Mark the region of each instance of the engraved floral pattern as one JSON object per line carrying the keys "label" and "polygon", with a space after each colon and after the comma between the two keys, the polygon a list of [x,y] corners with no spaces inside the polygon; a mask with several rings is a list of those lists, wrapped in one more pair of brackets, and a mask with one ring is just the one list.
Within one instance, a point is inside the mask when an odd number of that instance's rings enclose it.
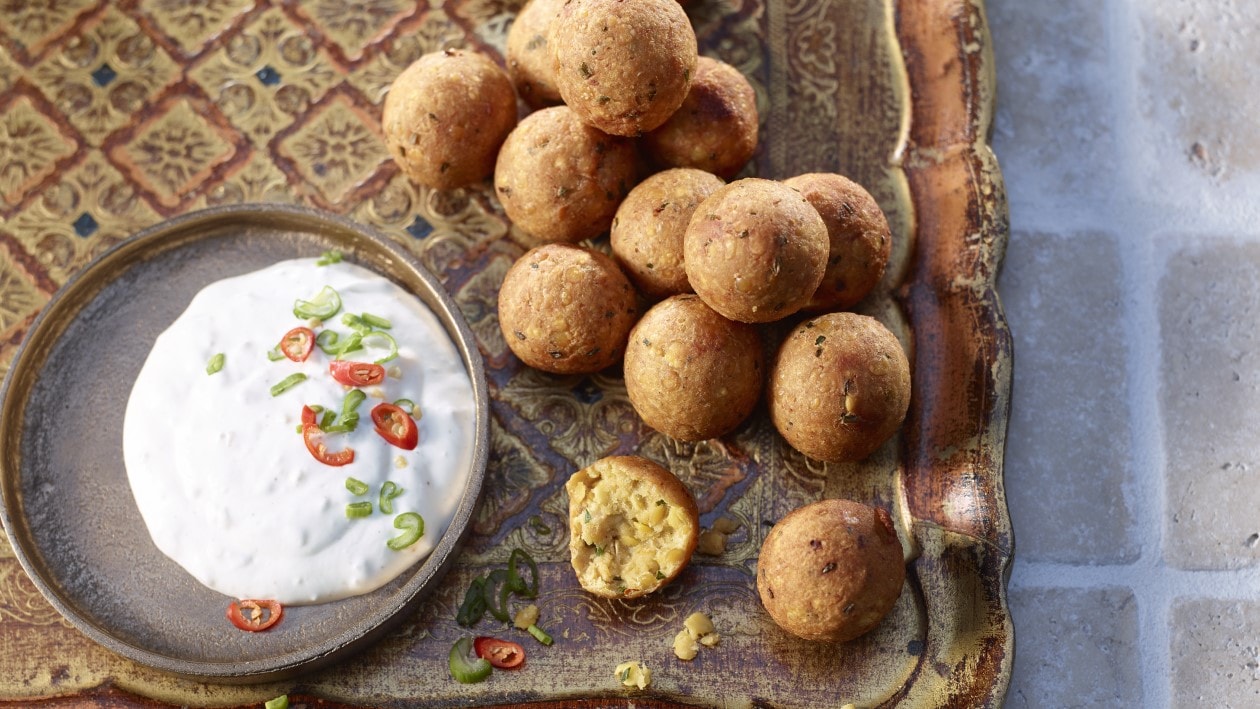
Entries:
{"label": "engraved floral pattern", "polygon": [[326,37],[337,45],[350,62],[356,61],[362,57],[366,47],[387,34],[402,19],[416,11],[417,2],[405,0],[316,0],[298,9],[312,23],[323,31]]}
{"label": "engraved floral pattern", "polygon": [[28,189],[52,174],[58,161],[74,153],[76,146],[45,116],[36,109],[29,98],[21,97],[4,108],[0,116],[0,156],[4,156],[0,161],[0,209],[14,205],[23,197]]}
{"label": "engraved floral pattern", "polygon": [[409,65],[424,54],[452,47],[461,47],[467,45],[467,35],[462,28],[440,9],[433,9],[400,26],[392,38],[386,41],[381,52],[354,70],[347,79],[374,103],[382,103],[392,81]]}
{"label": "engraved floral pattern", "polygon": [[130,143],[110,152],[114,158],[127,165],[133,178],[151,190],[162,205],[175,206],[202,185],[217,165],[230,159],[236,151],[235,146],[215,128],[186,100],[179,100],[159,117],[142,128]]}
{"label": "engraved floral pattern", "polygon": [[44,0],[38,3],[27,0],[0,0],[0,29],[23,46],[32,54],[37,54],[69,27],[78,16],[95,6],[94,0]]}
{"label": "engraved floral pattern", "polygon": [[187,55],[196,54],[207,41],[225,29],[235,18],[254,7],[256,0],[142,0],[139,7],[151,17],[167,36],[174,40]]}
{"label": "engraved floral pattern", "polygon": [[280,9],[270,9],[250,21],[248,25],[199,62],[189,74],[208,94],[237,128],[242,129],[259,148],[263,148],[277,133],[305,115],[312,104],[321,100],[339,78],[323,50]]}
{"label": "engraved floral pattern", "polygon": [[351,103],[344,95],[338,95],[326,104],[295,133],[284,138],[277,147],[277,153],[291,161],[293,167],[328,205],[340,205],[390,160],[377,124],[377,119]]}
{"label": "engraved floral pattern", "polygon": [[56,284],[62,284],[92,258],[123,238],[158,221],[159,216],[120,173],[98,153],[93,153],[85,161],[68,172],[53,185],[45,190],[12,220],[12,227],[26,249],[35,255],[39,264]]}
{"label": "engraved floral pattern", "polygon": [[37,66],[32,73],[44,92],[93,146],[100,146],[107,135],[134,118],[153,96],[176,80],[179,70],[166,52],[141,30],[135,21],[111,7]]}
{"label": "engraved floral pattern", "polygon": [[[15,265],[7,255],[0,251],[0,333],[6,333],[13,327],[38,310],[48,299],[48,295],[40,291]],[[7,550],[7,541],[0,539],[0,559]]]}

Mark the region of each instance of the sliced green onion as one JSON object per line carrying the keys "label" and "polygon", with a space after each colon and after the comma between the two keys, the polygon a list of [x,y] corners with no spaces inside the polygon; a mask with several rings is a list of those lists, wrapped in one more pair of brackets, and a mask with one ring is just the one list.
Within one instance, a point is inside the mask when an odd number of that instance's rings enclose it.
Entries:
{"label": "sliced green onion", "polygon": [[341,262],[343,258],[343,254],[338,250],[327,250],[322,253],[316,261],[316,266],[325,266]]}
{"label": "sliced green onion", "polygon": [[285,355],[280,350],[278,345],[266,353],[266,355],[269,360],[274,362],[286,359]]}
{"label": "sliced green onion", "polygon": [[264,709],[288,709],[289,703],[287,695],[281,695],[265,702]]}
{"label": "sliced green onion", "polygon": [[412,400],[404,398],[400,398],[392,403],[402,409],[410,416],[414,417],[414,414],[416,406]]}
{"label": "sliced green onion", "polygon": [[370,488],[368,484],[352,477],[347,477],[345,481],[345,486],[348,491],[357,496],[366,494],[369,492]]}
{"label": "sliced green onion", "polygon": [[365,501],[348,503],[345,509],[346,517],[352,519],[369,517],[372,513],[372,503]]}
{"label": "sliced green onion", "polygon": [[360,389],[351,389],[344,396],[340,413],[335,420],[325,425],[321,421],[321,429],[328,433],[343,433],[355,430],[359,420],[359,416],[356,410],[361,403],[366,399],[366,395]]}
{"label": "sliced green onion", "polygon": [[551,646],[554,642],[552,637],[545,631],[535,624],[531,624],[527,629],[530,634],[541,643],[546,646]]}
{"label": "sliced green onion", "polygon": [[332,425],[336,418],[336,414],[330,409],[328,410],[323,410],[319,425],[322,431],[328,432],[328,428]]}
{"label": "sliced green onion", "polygon": [[413,544],[420,539],[424,531],[424,519],[416,512],[406,512],[395,517],[393,525],[396,529],[405,530],[402,534],[387,541],[387,546],[391,549],[397,551],[405,548]]}
{"label": "sliced green onion", "polygon": [[[519,595],[531,599],[537,597],[539,588],[539,571],[536,563],[528,553],[519,548],[514,548],[509,559],[507,581],[506,585]],[[532,583],[527,585],[518,573],[517,558],[522,559],[530,570]]]}
{"label": "sliced green onion", "polygon": [[462,626],[471,627],[483,617],[486,607],[483,595],[485,579],[479,576],[472,581],[466,592],[464,600],[456,616],[457,623]]}
{"label": "sliced green onion", "polygon": [[449,654],[449,669],[452,676],[459,682],[465,684],[477,683],[486,679],[492,673],[492,667],[488,660],[479,657],[474,661],[470,659],[471,647],[471,639],[467,637],[460,637],[454,644]]}
{"label": "sliced green onion", "polygon": [[294,305],[293,312],[296,317],[305,320],[316,318],[320,320],[328,320],[340,311],[342,304],[340,296],[337,291],[329,286],[325,286],[310,300],[297,300]]}
{"label": "sliced green onion", "polygon": [[316,336],[315,343],[326,355],[335,356],[339,351],[337,344],[340,337],[336,331],[324,329]]}
{"label": "sliced green onion", "polygon": [[370,313],[365,312],[360,315],[361,321],[374,328],[379,329],[392,329],[392,323],[386,318]]}
{"label": "sliced green onion", "polygon": [[335,350],[335,355],[339,360],[347,354],[363,349],[362,341],[363,337],[362,333],[355,332],[349,334],[339,345]]}
{"label": "sliced green onion", "polygon": [[[361,339],[363,347],[373,347],[377,349],[382,349],[386,351],[385,356],[374,360],[374,364],[381,364],[395,359],[398,355],[398,351],[397,344],[393,337],[387,333],[380,331],[373,331],[363,335]],[[378,343],[374,341],[381,341]]]}
{"label": "sliced green onion", "polygon": [[393,509],[392,500],[403,493],[404,489],[399,487],[392,481],[386,481],[381,488],[379,496],[379,509],[384,514],[393,514]]}
{"label": "sliced green onion", "polygon": [[550,527],[544,522],[540,515],[533,515],[528,520],[529,525],[540,535],[550,535],[552,531]]}
{"label": "sliced green onion", "polygon": [[307,375],[300,373],[294,373],[285,378],[270,388],[270,394],[274,397],[279,395],[299,384],[307,379]]}
{"label": "sliced green onion", "polygon": [[206,371],[208,375],[212,375],[222,370],[225,363],[225,353],[217,353],[211,357],[207,364]]}
{"label": "sliced green onion", "polygon": [[347,312],[342,315],[341,322],[355,331],[361,334],[365,334],[372,331],[373,327],[369,324],[361,317]]}
{"label": "sliced green onion", "polygon": [[488,575],[483,588],[483,597],[487,609],[494,618],[506,622],[510,619],[504,604],[500,602],[496,607],[496,601],[499,601],[499,592],[501,585],[506,582],[507,571],[503,569],[495,569]]}

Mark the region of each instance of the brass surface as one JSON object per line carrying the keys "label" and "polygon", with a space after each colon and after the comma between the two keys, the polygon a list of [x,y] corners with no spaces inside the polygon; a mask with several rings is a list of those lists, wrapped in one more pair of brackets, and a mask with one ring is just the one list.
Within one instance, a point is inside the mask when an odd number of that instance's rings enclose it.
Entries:
{"label": "brass surface", "polygon": [[[819,465],[790,450],[770,427],[763,408],[730,437],[698,444],[679,444],[647,429],[632,411],[616,369],[590,377],[557,377],[522,368],[504,345],[496,318],[497,284],[528,242],[504,217],[488,184],[444,193],[418,188],[403,178],[385,154],[377,120],[389,81],[421,53],[455,45],[477,48],[498,59],[519,0],[437,2],[298,0],[121,1],[67,0],[46,6],[20,3],[0,7],[0,264],[0,366],[6,367],[39,309],[90,257],[147,226],[201,207],[244,202],[290,202],[327,209],[376,228],[436,273],[467,319],[486,364],[492,422],[486,485],[466,542],[440,587],[386,636],[357,656],[291,681],[245,687],[191,682],[120,658],[72,627],[44,600],[3,541],[0,546],[0,699],[60,706],[75,700],[109,706],[241,704],[288,692],[356,706],[484,704],[598,697],[616,701],[675,700],[722,706],[1001,706],[1015,646],[1004,592],[1013,546],[1000,474],[1010,391],[1011,345],[995,287],[1009,228],[1000,172],[988,144],[994,92],[992,51],[981,0],[692,0],[686,5],[704,52],[743,70],[756,90],[762,117],[762,143],[746,174],[777,178],[820,169],[841,172],[866,185],[888,214],[894,237],[893,260],[878,291],[858,308],[888,324],[908,348],[915,388],[903,433],[862,464]],[[761,539],[786,511],[822,496],[848,496],[892,508],[911,557],[905,593],[889,618],[871,635],[839,646],[801,643],[773,626],[756,597],[753,575]],[[704,526],[725,515],[742,523],[722,557],[700,557],[656,598],[625,603],[582,593],[567,563],[564,482],[571,472],[606,454],[643,454],[672,468],[696,494]],[[551,649],[529,643],[526,668],[471,687],[453,683],[446,672],[446,652],[462,631],[452,619],[470,578],[504,562],[517,545],[542,562],[541,624],[557,637]],[[688,664],[672,657],[672,638],[693,609],[710,613],[723,641]],[[612,676],[616,663],[642,659],[655,670],[652,689],[623,693]],[[477,633],[514,634],[484,620]]]}

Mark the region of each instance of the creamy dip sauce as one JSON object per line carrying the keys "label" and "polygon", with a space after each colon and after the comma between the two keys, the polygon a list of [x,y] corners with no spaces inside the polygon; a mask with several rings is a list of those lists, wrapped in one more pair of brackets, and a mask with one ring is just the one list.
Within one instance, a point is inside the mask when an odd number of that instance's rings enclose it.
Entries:
{"label": "creamy dip sauce", "polygon": [[[318,267],[313,259],[301,259],[211,284],[195,296],[187,310],[157,339],[132,389],[124,421],[124,456],[132,492],[155,545],[206,586],[236,598],[267,598],[290,604],[322,602],[368,592],[388,582],[430,553],[448,526],[462,493],[474,446],[474,399],[470,381],[456,348],[435,316],[412,294],[365,269],[345,262]],[[353,448],[356,458],[348,465],[333,468],[314,459],[299,431],[303,405],[319,405],[339,412],[347,389],[328,374],[332,357],[315,347],[306,362],[267,359],[288,330],[310,324],[293,315],[294,301],[311,299],[326,285],[339,292],[344,307],[315,333],[331,328],[345,338],[352,330],[341,322],[342,313],[370,313],[390,320],[399,355],[383,365],[391,374],[380,385],[361,387],[368,398],[359,406],[357,430],[325,438],[329,449]],[[389,444],[376,432],[369,412],[377,404],[406,398],[418,404],[419,445],[411,452]],[[411,546],[395,552],[386,543],[404,532],[392,526],[396,515],[414,511],[424,519],[424,535]],[[388,515],[379,510],[379,491],[387,480],[404,489]],[[274,397],[269,389],[299,371],[308,379]],[[371,516],[347,519],[346,505],[353,502],[371,502]],[[345,487],[348,476],[368,484],[369,492],[357,496]],[[225,355],[222,370],[207,375],[207,363],[218,353]],[[347,354],[345,360],[372,361],[379,351]]]}

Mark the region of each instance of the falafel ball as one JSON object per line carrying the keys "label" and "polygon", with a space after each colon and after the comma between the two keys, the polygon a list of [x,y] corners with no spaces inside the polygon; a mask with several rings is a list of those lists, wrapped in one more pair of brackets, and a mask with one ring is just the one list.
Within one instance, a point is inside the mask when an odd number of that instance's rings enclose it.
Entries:
{"label": "falafel ball", "polygon": [[511,350],[528,366],[554,373],[594,373],[621,360],[628,334],[638,314],[635,290],[613,260],[598,251],[567,244],[549,244],[532,249],[519,258],[507,272],[499,291],[498,314],[503,335]]}
{"label": "falafel ball", "polygon": [[421,56],[397,77],[385,98],[382,114],[382,126],[389,152],[404,173],[412,180],[435,189],[451,189],[472,184],[492,174],[500,147],[517,122],[517,102],[511,79],[498,65],[482,54],[460,49],[448,49]]}
{"label": "falafel ball", "polygon": [[906,578],[903,551],[888,512],[862,503],[840,499],[827,499],[800,507],[782,518],[770,531],[760,549],[757,565],[757,589],[763,604],[775,622],[785,630],[808,641],[849,641],[876,627],[898,601]]}
{"label": "falafel ball", "polygon": [[822,281],[805,309],[816,312],[846,309],[856,305],[878,284],[884,273],[891,253],[891,232],[887,219],[875,199],[859,184],[843,176],[832,173],[811,173],[797,176],[784,181],[786,185],[798,190],[818,211],[827,227],[830,243],[827,265]]}
{"label": "falafel ball", "polygon": [[512,222],[540,241],[573,243],[596,236],[608,230],[620,203],[638,181],[641,173],[641,160],[632,142],[626,139],[608,135],[583,123],[569,107],[557,106],[538,111],[526,117],[507,138],[500,150],[495,168],[495,188],[499,199]]}
{"label": "falafel ball", "polygon": [[634,137],[662,125],[683,103],[696,72],[697,40],[689,19],[676,0],[568,0],[553,23],[547,40],[552,52],[555,81],[562,97],[587,123],[607,133]]}
{"label": "falafel ball", "polygon": [[696,74],[688,94],[680,108],[662,125],[644,136],[644,142],[653,160],[659,165],[671,167],[690,167],[705,170],[728,180],[734,178],[755,153],[758,143],[759,120],[755,92],[748,80],[738,69],[719,60],[703,56],[698,59]]}
{"label": "falafel ball", "polygon": [[551,24],[566,0],[529,0],[516,17],[508,33],[505,56],[508,71],[522,99],[535,109],[560,103],[561,99],[554,77],[551,52],[547,43],[547,35]]}
{"label": "falafel ball", "polygon": [[764,371],[762,345],[755,326],[728,320],[714,311],[694,294],[672,296],[652,307],[632,329],[624,360],[625,385],[632,405],[647,425],[675,439],[697,441],[718,437],[736,428],[753,410],[760,396]]}
{"label": "falafel ball", "polygon": [[690,219],[698,205],[725,183],[720,178],[699,169],[678,168],[663,171],[649,177],[632,189],[618,209],[612,224],[610,238],[613,254],[642,292],[652,298],[660,298],[675,294],[693,292],[684,267],[683,247],[684,235]]}
{"label": "falafel ball", "polygon": [[850,312],[837,312],[807,320],[795,328],[780,347],[772,367],[769,383],[769,409],[774,426],[792,447],[813,459],[832,462],[864,460],[897,431],[907,413],[911,394],[909,362],[898,339],[876,319]]}
{"label": "falafel ball", "polygon": [[828,246],[826,227],[818,213],[800,193],[779,182],[749,177],[719,188],[694,211],[684,238],[684,263],[690,284],[705,303],[729,319],[745,322],[770,322],[787,316],[802,308],[815,292],[824,272]]}

